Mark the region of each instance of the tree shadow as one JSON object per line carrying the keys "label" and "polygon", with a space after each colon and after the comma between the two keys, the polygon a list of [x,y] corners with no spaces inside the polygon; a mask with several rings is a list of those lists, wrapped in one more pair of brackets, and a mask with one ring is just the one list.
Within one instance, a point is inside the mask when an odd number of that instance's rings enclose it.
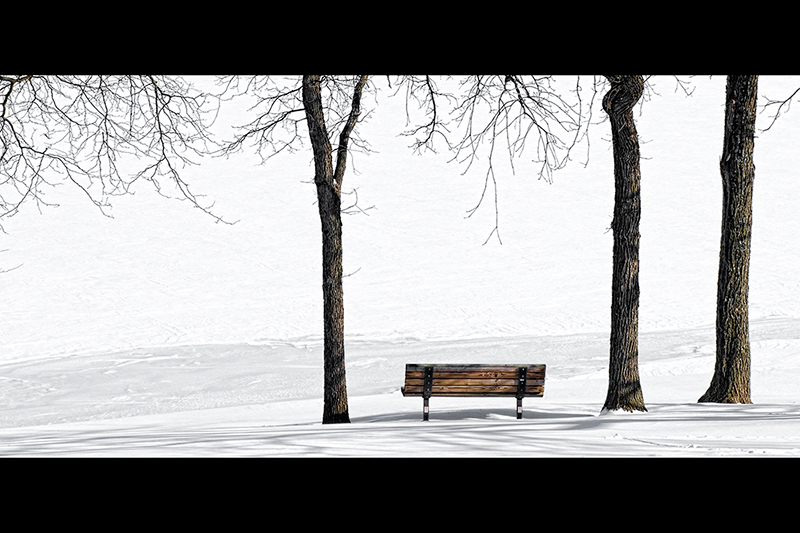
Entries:
{"label": "tree shadow", "polygon": [[[309,421],[292,424],[266,425],[249,423],[210,425],[202,423],[177,426],[161,421],[157,423],[112,423],[97,425],[54,425],[7,429],[0,432],[0,456],[72,456],[235,457],[436,456],[614,456],[681,454],[714,454],[716,447],[724,451],[744,449],[749,446],[773,447],[774,451],[793,450],[799,446],[797,439],[777,438],[796,426],[800,436],[800,405],[754,405],[652,404],[648,413],[600,415],[589,411],[595,405],[578,404],[526,410],[518,421],[515,409],[492,407],[441,408],[430,413],[430,423],[423,422],[421,408],[351,417],[351,423],[327,425]],[[687,444],[698,444],[682,436],[684,431],[703,436],[696,449],[687,449]],[[608,440],[610,434],[620,434],[618,439]],[[776,438],[769,440],[771,427]],[[658,434],[651,433],[658,426]]]}
{"label": "tree shadow", "polygon": [[[436,410],[431,410],[429,414],[429,421],[439,420],[446,421],[492,420],[517,421],[516,409],[478,408],[466,408],[462,409],[452,408],[441,408]],[[423,421],[423,416],[421,410],[412,412],[402,412],[384,413],[372,415],[351,417],[352,423],[370,423],[408,421]],[[594,415],[585,413],[553,412],[530,409],[523,411],[521,422],[528,420],[556,419],[593,417]]]}

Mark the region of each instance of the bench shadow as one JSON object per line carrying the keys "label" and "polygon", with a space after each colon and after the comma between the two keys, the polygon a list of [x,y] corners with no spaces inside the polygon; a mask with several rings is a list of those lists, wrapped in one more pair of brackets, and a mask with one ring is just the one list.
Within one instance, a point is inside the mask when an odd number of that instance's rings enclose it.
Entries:
{"label": "bench shadow", "polygon": [[[580,418],[590,418],[595,415],[583,413],[571,413],[539,411],[531,409],[524,411],[521,420],[517,420],[516,409],[478,408],[454,409],[443,408],[438,410],[431,409],[429,416],[429,421],[437,421],[498,420],[523,422],[529,420]],[[400,412],[363,416],[352,417],[351,422],[358,423],[394,422],[407,420],[424,422],[421,410],[417,412]]]}

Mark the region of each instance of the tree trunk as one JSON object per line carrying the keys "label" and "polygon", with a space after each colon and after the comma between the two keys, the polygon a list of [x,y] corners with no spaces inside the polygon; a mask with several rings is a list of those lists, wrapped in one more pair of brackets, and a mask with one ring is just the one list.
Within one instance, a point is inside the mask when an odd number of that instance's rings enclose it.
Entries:
{"label": "tree trunk", "polygon": [[344,308],[342,274],[342,232],[340,186],[335,180],[332,159],[332,150],[325,124],[319,76],[303,76],[303,97],[315,165],[315,180],[322,234],[322,255],[324,315],[324,388],[323,423],[349,423],[349,415],[346,386],[344,336]]}
{"label": "tree trunk", "polygon": [[304,105],[315,162],[315,180],[323,241],[322,254],[324,317],[324,387],[323,423],[350,423],[346,386],[344,330],[343,267],[341,201],[341,187],[346,166],[348,142],[360,114],[360,100],[368,76],[360,76],[354,86],[350,112],[340,134],[335,170],[332,159],[332,149],[326,126],[321,91],[321,76],[303,76],[302,92]]}
{"label": "tree trunk", "polygon": [[720,167],[723,186],[723,205],[717,300],[716,333],[716,360],[715,369],[710,386],[698,402],[733,403],[751,403],[750,388],[750,348],[748,324],[748,301],[752,216],[752,200],[755,169],[753,158],[758,76],[727,76],[724,144]]}
{"label": "tree trunk", "polygon": [[646,411],[638,372],[639,242],[640,238],[639,227],[641,214],[640,191],[640,158],[638,138],[633,116],[633,107],[642,96],[644,83],[642,76],[618,76],[607,76],[612,86],[603,99],[603,107],[610,119],[612,131],[615,187],[615,201],[612,225],[613,235],[613,258],[609,385],[603,410]]}

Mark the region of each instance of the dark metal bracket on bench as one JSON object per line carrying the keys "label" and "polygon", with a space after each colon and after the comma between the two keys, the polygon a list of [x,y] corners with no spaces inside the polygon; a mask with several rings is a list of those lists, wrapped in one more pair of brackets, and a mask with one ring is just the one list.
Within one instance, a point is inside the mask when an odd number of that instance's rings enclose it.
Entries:
{"label": "dark metal bracket on bench", "polygon": [[517,390],[516,394],[517,404],[517,419],[522,419],[522,401],[525,396],[526,385],[527,377],[527,367],[518,367],[517,376]]}
{"label": "dark metal bracket on bench", "polygon": [[423,420],[429,420],[429,400],[432,395],[433,371],[433,366],[426,366],[423,371]]}

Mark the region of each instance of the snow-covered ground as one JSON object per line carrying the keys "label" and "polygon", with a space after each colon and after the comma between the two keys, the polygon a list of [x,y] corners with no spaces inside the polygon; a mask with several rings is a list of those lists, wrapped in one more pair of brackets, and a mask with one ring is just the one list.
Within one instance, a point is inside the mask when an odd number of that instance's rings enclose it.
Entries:
{"label": "snow-covered ground", "polygon": [[[696,404],[710,381],[714,364],[714,319],[721,191],[718,162],[722,147],[725,77],[696,77],[694,96],[685,97],[668,77],[656,80],[657,92],[636,117],[642,149],[640,372],[648,413],[599,415],[606,392],[610,304],[613,180],[608,123],[595,125],[587,164],[580,158],[555,174],[552,185],[534,178],[532,168],[517,160],[517,172],[498,172],[501,245],[495,238],[483,245],[495,222],[491,201],[467,219],[481,194],[485,166],[465,173],[444,154],[413,155],[398,133],[404,128],[402,104],[384,95],[362,132],[377,153],[352,158],[344,189],[358,188],[359,206],[376,208],[344,219],[345,290],[348,386],[351,424],[322,426],[322,386],[320,237],[309,152],[281,155],[262,166],[253,154],[204,161],[183,174],[196,190],[215,202],[214,212],[236,224],[220,225],[186,203],[162,198],[143,186],[134,197],[114,198],[113,218],[104,217],[78,193],[63,185],[48,196],[61,206],[39,212],[32,206],[5,222],[0,262],[3,304],[0,337],[0,456],[27,456],[659,456],[800,456],[800,238],[798,151],[800,116],[793,110],[755,140],[756,177],[750,291],[753,405]],[[406,362],[516,362],[548,364],[544,398],[524,400],[524,419],[516,420],[514,399],[431,399],[431,421],[421,422],[421,400],[399,394]],[[783,99],[800,85],[800,78],[761,77],[760,94]]]}

